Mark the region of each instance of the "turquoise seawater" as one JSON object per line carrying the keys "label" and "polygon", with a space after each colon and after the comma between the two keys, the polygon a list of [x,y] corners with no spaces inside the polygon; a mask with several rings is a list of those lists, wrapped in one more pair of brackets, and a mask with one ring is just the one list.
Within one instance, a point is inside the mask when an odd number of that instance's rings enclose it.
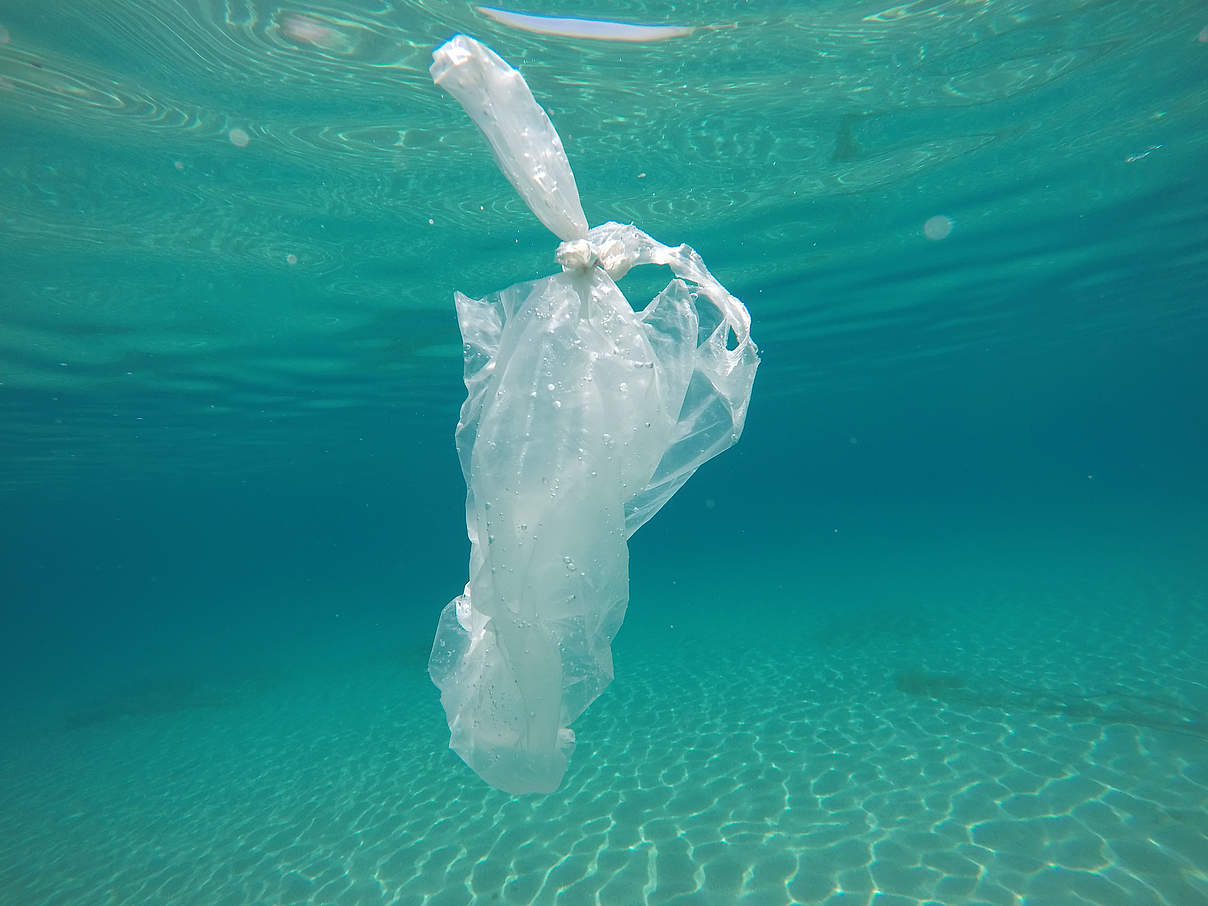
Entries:
{"label": "turquoise seawater", "polygon": [[[689,36],[628,45],[509,30],[464,3],[374,0],[0,0],[0,905],[723,906],[1208,905],[1208,7],[1188,0],[959,0],[533,4],[526,12],[702,26]],[[611,685],[574,725],[579,743],[559,791],[515,798],[489,788],[457,759],[426,663],[439,611],[467,580],[464,489],[452,436],[464,390],[453,290],[479,295],[553,272],[555,243],[503,180],[474,125],[426,73],[432,49],[458,31],[476,35],[519,68],[561,132],[590,222],[631,221],[664,243],[688,242],[750,311],[763,359],[742,441],[702,469],[631,542],[631,598]],[[640,307],[662,282],[638,273],[622,285]]]}

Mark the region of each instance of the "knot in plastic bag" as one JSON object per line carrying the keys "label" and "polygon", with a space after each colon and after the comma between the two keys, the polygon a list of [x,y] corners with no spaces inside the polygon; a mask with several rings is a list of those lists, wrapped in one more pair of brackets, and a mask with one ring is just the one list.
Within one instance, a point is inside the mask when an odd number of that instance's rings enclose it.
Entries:
{"label": "knot in plastic bag", "polygon": [[594,243],[590,237],[563,242],[557,248],[555,258],[565,271],[584,271],[596,266],[600,267],[614,280],[620,279],[637,261],[637,250],[629,248],[623,241],[613,238]]}

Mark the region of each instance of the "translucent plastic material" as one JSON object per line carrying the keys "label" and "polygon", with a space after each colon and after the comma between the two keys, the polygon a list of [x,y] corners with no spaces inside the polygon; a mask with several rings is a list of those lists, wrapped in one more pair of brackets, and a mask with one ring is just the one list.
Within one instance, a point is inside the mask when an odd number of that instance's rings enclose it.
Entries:
{"label": "translucent plastic material", "polygon": [[[475,300],[457,292],[456,307],[464,343],[467,394],[455,436],[467,487],[467,528],[471,545],[469,583],[441,614],[429,666],[451,729],[451,747],[489,784],[512,793],[553,791],[560,784],[575,742],[570,724],[612,680],[611,642],[622,622],[628,599],[628,540],[704,462],[736,441],[742,429],[758,360],[746,308],[716,281],[690,247],[665,247],[631,225],[605,223],[559,246],[556,256],[564,272]],[[515,72],[485,46],[460,35],[436,52],[433,74],[471,112],[478,110],[501,166],[526,200],[546,189],[534,211],[549,226],[583,217],[570,169],[552,126]],[[638,264],[668,265],[676,276],[639,314],[613,282]]]}
{"label": "translucent plastic material", "polygon": [[560,139],[545,112],[536,102],[520,74],[486,46],[459,34],[434,52],[430,73],[435,83],[456,98],[487,138],[499,167],[542,223],[561,240],[582,238],[587,233],[587,220],[582,210],[575,181]]}

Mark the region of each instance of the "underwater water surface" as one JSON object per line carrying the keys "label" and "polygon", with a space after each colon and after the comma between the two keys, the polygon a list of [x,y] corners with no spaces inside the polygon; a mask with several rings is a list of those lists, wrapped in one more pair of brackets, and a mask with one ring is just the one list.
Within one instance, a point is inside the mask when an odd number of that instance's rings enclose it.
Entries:
{"label": "underwater water surface", "polygon": [[[524,31],[461,3],[217,0],[0,0],[0,904],[673,905],[1208,904],[1208,182],[1208,14],[1201,3],[1112,0],[722,3],[537,3],[519,12],[696,28],[639,44]],[[427,663],[439,611],[466,583],[465,493],[452,434],[465,392],[453,290],[479,295],[554,272],[554,243],[500,175],[474,126],[427,75],[432,49],[458,31],[479,37],[519,68],[562,135],[590,223],[632,222],[666,244],[689,243],[749,310],[762,359],[742,441],[703,468],[630,543],[630,609],[614,645],[615,680],[574,725],[578,744],[560,789],[513,797],[487,787],[456,757]],[[637,272],[621,286],[642,302],[666,281]]]}

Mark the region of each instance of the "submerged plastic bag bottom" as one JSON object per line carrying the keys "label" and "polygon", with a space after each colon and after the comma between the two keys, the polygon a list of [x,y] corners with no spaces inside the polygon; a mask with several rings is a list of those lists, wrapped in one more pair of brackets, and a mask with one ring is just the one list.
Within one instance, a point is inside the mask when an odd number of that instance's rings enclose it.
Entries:
{"label": "submerged plastic bag bottom", "polygon": [[[467,394],[455,436],[467,487],[467,529],[471,544],[469,583],[442,612],[428,668],[448,717],[452,748],[487,782],[510,793],[548,792],[559,786],[575,741],[569,725],[613,679],[611,643],[622,622],[628,599],[628,537],[660,508],[700,464],[735,442],[741,431],[758,360],[746,309],[717,283],[691,248],[663,246],[632,226],[609,223],[558,249],[564,273],[509,288],[479,301],[457,293],[456,304],[464,345]],[[636,313],[614,283],[632,266],[650,263],[670,265],[677,276],[643,311]]]}

